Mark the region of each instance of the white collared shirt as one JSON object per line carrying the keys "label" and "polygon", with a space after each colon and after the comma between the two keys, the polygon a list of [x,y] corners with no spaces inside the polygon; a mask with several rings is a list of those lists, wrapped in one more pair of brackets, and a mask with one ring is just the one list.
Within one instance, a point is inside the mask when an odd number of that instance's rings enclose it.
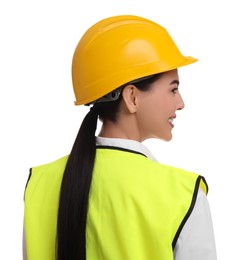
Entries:
{"label": "white collared shirt", "polygon": [[[212,220],[208,201],[206,196],[202,189],[199,189],[195,205],[193,210],[190,216],[186,222],[180,234],[175,247],[174,252],[174,260],[217,260],[216,252],[215,243]],[[143,154],[150,159],[154,161],[158,161],[155,158],[147,148],[146,146],[139,142],[132,140],[125,139],[113,138],[96,137],[96,142],[97,146],[112,146],[135,151]]]}

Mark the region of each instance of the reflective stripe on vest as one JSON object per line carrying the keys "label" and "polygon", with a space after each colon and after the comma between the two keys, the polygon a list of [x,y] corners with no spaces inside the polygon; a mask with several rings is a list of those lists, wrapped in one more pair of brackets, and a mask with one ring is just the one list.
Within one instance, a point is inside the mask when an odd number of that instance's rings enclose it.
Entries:
{"label": "reflective stripe on vest", "polygon": [[[122,151],[118,149],[97,148],[96,159],[90,193],[86,234],[87,260],[102,260],[106,259],[115,260],[144,260],[153,259],[172,260],[174,247],[181,231],[186,221],[192,212],[196,199],[199,186],[207,193],[207,187],[204,179],[199,175],[152,161],[143,155],[127,151]],[[55,260],[55,244],[58,202],[62,177],[68,157],[64,157],[52,163],[33,168],[25,193],[25,215],[24,220],[28,260]]]}

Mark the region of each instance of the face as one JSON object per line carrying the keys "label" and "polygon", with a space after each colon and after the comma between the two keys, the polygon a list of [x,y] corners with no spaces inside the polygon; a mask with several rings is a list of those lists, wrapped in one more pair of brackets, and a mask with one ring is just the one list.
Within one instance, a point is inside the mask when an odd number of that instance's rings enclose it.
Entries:
{"label": "face", "polygon": [[174,70],[163,73],[161,77],[151,85],[151,89],[147,91],[139,91],[138,98],[138,107],[136,115],[137,119],[138,127],[140,130],[141,141],[150,138],[158,138],[167,141],[171,140],[172,136],[172,130],[174,126],[173,121],[176,117],[176,111],[184,108],[184,103],[178,89],[179,79],[177,70]]}

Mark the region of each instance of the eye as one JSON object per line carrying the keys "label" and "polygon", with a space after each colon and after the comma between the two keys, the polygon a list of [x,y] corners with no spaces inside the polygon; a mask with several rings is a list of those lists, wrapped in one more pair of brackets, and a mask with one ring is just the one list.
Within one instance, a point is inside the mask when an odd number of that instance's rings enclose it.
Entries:
{"label": "eye", "polygon": [[172,91],[174,94],[178,93],[178,87],[176,87],[172,89]]}

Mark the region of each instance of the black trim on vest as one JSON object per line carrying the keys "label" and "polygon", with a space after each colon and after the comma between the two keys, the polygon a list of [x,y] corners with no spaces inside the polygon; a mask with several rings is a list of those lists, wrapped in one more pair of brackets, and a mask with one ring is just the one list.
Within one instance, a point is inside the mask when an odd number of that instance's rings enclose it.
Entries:
{"label": "black trim on vest", "polygon": [[25,186],[24,197],[24,201],[25,199],[25,193],[27,186],[32,174],[32,168],[30,168],[28,178]]}
{"label": "black trim on vest", "polygon": [[97,149],[109,149],[122,151],[127,152],[138,154],[143,156],[147,158],[148,157],[144,154],[143,153],[128,149],[114,146],[106,146],[102,145],[104,146],[99,145],[101,146],[96,146]]}
{"label": "black trim on vest", "polygon": [[175,247],[179,236],[186,222],[190,216],[194,208],[196,201],[200,184],[200,182],[202,179],[207,187],[207,189],[208,191],[208,187],[206,182],[203,176],[198,176],[197,181],[196,179],[195,187],[192,200],[189,208],[186,214],[177,231],[173,240],[172,245],[173,249],[173,251]]}
{"label": "black trim on vest", "polygon": [[207,183],[204,177],[202,176],[200,176],[206,186],[207,191],[206,194],[208,194],[209,188]]}

